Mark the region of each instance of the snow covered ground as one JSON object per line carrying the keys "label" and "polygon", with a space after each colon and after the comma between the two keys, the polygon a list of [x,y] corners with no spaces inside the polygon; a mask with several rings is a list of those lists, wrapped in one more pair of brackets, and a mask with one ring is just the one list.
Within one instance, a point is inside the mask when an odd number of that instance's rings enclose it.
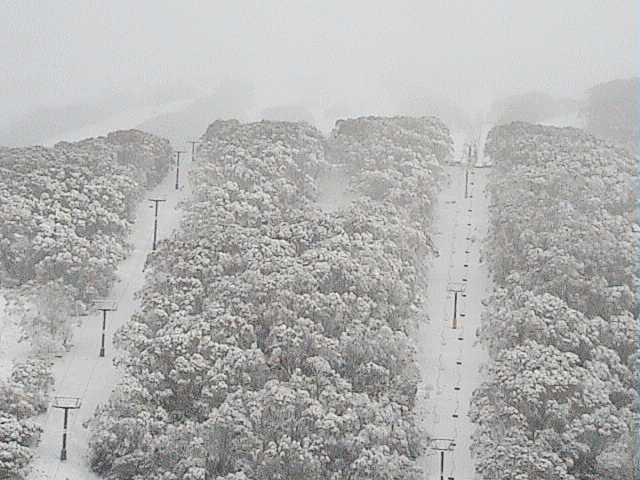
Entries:
{"label": "snow covered ground", "polygon": [[[479,365],[485,360],[485,353],[476,342],[475,330],[480,325],[481,301],[489,295],[491,288],[487,266],[481,262],[480,249],[488,230],[488,200],[484,193],[488,169],[469,168],[467,198],[465,198],[466,168],[463,164],[446,166],[449,182],[440,194],[434,215],[433,239],[440,256],[433,259],[428,276],[429,283],[426,302],[426,320],[422,324],[417,337],[419,363],[422,367],[422,378],[427,396],[421,412],[425,429],[431,437],[430,448],[423,462],[428,479],[440,479],[441,449],[452,449],[444,451],[444,478],[453,477],[457,480],[475,479],[473,462],[469,449],[473,426],[467,415],[472,392],[480,383]],[[459,290],[454,322],[454,294],[452,290]]]}
{"label": "snow covered ground", "polygon": [[451,136],[453,140],[454,148],[454,152],[450,161],[454,163],[464,162],[467,158],[467,152],[466,148],[471,141],[472,140],[468,132],[458,131],[452,131]]}
{"label": "snow covered ground", "polygon": [[[102,322],[102,314],[99,312],[84,318],[82,325],[75,330],[72,349],[62,358],[55,360],[53,370],[56,385],[53,395],[81,397],[82,407],[69,413],[68,461],[60,462],[60,456],[63,420],[62,410],[50,408],[48,412],[37,419],[44,429],[41,443],[37,449],[29,480],[88,480],[99,478],[90,471],[87,461],[87,448],[89,433],[83,425],[93,414],[97,406],[107,400],[120,375],[113,365],[114,351],[112,340],[113,333],[136,312],[139,302],[133,296],[143,286],[144,276],[142,271],[147,254],[151,251],[154,210],[145,199],[137,209],[137,220],[133,227],[131,238],[134,249],[131,254],[120,266],[117,272],[118,280],[109,298],[117,302],[117,311],[108,313],[105,348],[106,354],[104,358],[99,357]],[[175,191],[175,170],[171,171],[167,177],[158,187],[148,194],[146,198],[163,197],[168,200],[160,204],[158,238],[167,237],[179,224],[182,212],[176,209],[178,202],[190,193],[187,178],[191,160],[187,158],[181,164],[181,177],[183,189]]]}

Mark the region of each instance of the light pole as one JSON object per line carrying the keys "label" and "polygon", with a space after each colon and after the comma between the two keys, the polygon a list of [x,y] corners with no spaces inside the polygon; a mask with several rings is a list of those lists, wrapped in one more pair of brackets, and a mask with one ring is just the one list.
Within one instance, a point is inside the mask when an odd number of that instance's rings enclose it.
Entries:
{"label": "light pole", "polygon": [[55,397],[51,407],[64,410],[63,432],[62,441],[62,447],[60,457],[61,462],[67,460],[67,447],[68,414],[69,410],[75,409],[79,409],[81,405],[80,398],[78,397]]}
{"label": "light pole", "polygon": [[101,340],[101,346],[99,354],[100,358],[105,356],[105,344],[106,324],[107,312],[117,310],[116,302],[105,300],[99,300],[93,303],[98,311],[102,311],[103,315],[102,329]]}
{"label": "light pole", "polygon": [[166,199],[156,198],[150,198],[149,201],[154,203],[155,205],[154,219],[153,242],[152,247],[152,251],[156,251],[157,241],[158,216],[159,203],[164,201],[165,203]]}
{"label": "light pole", "polygon": [[178,190],[179,188],[179,183],[180,163],[180,155],[186,151],[178,150],[174,152],[177,154],[176,174],[175,189]]}

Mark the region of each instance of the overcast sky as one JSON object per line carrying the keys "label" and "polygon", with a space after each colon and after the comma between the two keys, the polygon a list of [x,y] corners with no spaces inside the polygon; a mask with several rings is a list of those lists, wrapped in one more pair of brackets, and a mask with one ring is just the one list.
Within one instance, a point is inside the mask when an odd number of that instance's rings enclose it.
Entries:
{"label": "overcast sky", "polygon": [[207,89],[224,79],[241,79],[254,84],[257,98],[265,106],[282,103],[306,103],[334,106],[342,104],[367,105],[417,91],[445,97],[474,108],[497,96],[535,89],[560,94],[575,94],[598,82],[638,74],[638,9],[636,0],[275,0],[181,1],[156,0],[0,0],[0,53],[2,59],[0,105],[6,113],[39,105],[60,104],[107,95],[112,91],[147,90],[164,84],[183,83]]}

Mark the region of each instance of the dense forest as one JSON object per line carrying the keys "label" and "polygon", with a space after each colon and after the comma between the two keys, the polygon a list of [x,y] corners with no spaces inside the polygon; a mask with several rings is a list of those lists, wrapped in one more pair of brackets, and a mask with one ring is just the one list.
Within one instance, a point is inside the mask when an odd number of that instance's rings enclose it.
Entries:
{"label": "dense forest", "polygon": [[615,148],[579,130],[516,123],[492,129],[485,148],[494,163],[490,182],[492,230],[486,248],[497,288],[483,316],[480,338],[490,356],[484,385],[475,392],[470,413],[477,426],[473,446],[479,473],[487,480],[520,478],[591,479],[634,479],[635,422],[638,413],[637,370],[639,357],[635,349],[636,315],[636,248],[631,227],[635,221],[634,161],[626,151]]}

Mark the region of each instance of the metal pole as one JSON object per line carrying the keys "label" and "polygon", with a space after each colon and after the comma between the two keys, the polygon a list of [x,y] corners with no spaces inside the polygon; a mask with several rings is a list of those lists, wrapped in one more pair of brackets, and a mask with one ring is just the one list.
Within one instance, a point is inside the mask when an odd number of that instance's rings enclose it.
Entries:
{"label": "metal pole", "polygon": [[105,337],[106,323],[107,311],[106,309],[101,311],[103,311],[102,337],[101,338],[101,347],[99,355],[100,357],[104,357],[105,355]]}
{"label": "metal pole", "polygon": [[178,190],[179,188],[179,181],[180,161],[180,155],[185,152],[183,151],[176,151],[177,158],[176,175],[175,189]]}
{"label": "metal pole", "polygon": [[468,198],[468,192],[469,174],[469,170],[467,169],[465,173],[465,199]]}
{"label": "metal pole", "polygon": [[453,328],[456,329],[457,327],[457,307],[458,291],[454,291],[454,300],[453,319]]}
{"label": "metal pole", "polygon": [[154,251],[156,250],[157,238],[158,218],[158,211],[159,201],[154,201],[155,205],[154,226],[153,239],[153,243],[152,250]]}
{"label": "metal pole", "polygon": [[180,159],[180,152],[176,152],[177,154],[177,159],[176,174],[175,189],[178,190],[179,188],[179,179]]}
{"label": "metal pole", "polygon": [[149,198],[149,201],[154,202],[155,206],[154,218],[154,222],[153,241],[152,250],[155,251],[157,247],[157,239],[158,219],[159,207],[159,203],[162,202],[166,201],[165,199],[151,198]]}
{"label": "metal pole", "polygon": [[441,451],[440,468],[440,480],[444,480],[444,451]]}
{"label": "metal pole", "polygon": [[67,448],[66,450],[67,436],[68,414],[68,408],[64,408],[64,419],[63,428],[62,447],[60,459],[63,461],[67,459]]}
{"label": "metal pole", "polygon": [[192,147],[191,154],[191,161],[193,162],[195,158],[195,145],[199,143],[198,141],[191,141],[187,142],[190,143]]}

